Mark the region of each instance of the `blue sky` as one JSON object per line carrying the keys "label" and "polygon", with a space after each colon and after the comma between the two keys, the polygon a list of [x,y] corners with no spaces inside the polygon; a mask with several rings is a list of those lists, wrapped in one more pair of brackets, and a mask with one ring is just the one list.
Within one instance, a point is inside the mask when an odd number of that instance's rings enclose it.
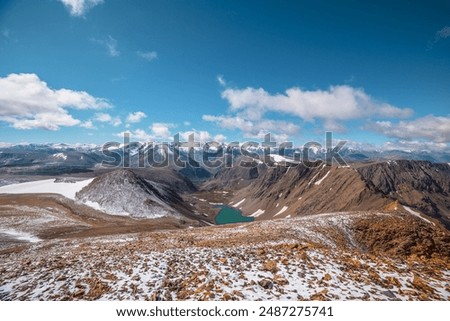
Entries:
{"label": "blue sky", "polygon": [[323,141],[326,130],[334,131],[334,137],[358,143],[409,149],[449,149],[450,136],[450,1],[244,1],[46,0],[1,1],[0,8],[0,143],[30,142],[101,143],[119,139],[119,134],[129,130],[134,140],[163,140],[179,131],[183,138],[193,130],[201,140],[238,141],[259,140],[270,131],[277,140],[289,140],[299,145],[311,140]]}

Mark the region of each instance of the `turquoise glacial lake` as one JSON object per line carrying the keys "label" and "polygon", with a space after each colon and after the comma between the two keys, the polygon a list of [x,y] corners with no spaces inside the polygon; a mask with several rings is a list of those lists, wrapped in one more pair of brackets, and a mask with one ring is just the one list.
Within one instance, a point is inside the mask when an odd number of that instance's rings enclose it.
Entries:
{"label": "turquoise glacial lake", "polygon": [[254,217],[247,217],[242,215],[241,211],[232,207],[227,206],[223,206],[215,218],[215,222],[220,225],[225,224],[244,222],[249,222],[254,221]]}

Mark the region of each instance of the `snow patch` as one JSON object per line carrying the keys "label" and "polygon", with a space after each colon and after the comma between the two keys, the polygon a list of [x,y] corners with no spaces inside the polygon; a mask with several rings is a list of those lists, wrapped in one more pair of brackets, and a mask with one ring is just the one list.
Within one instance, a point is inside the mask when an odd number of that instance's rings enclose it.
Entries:
{"label": "snow patch", "polygon": [[321,179],[316,182],[315,181],[315,185],[320,185],[325,178],[329,175],[330,171],[328,171],[325,175],[325,176],[321,178]]}
{"label": "snow patch", "polygon": [[320,170],[318,173],[314,175],[310,181],[308,182],[307,186],[310,186],[311,184],[320,173]]}
{"label": "snow patch", "polygon": [[424,221],[429,223],[435,225],[435,223],[430,221],[430,220],[427,219],[422,216],[421,216],[419,212],[415,211],[410,208],[406,206],[403,206],[406,211],[407,211],[414,216],[415,216],[423,220]]}
{"label": "snow patch", "polygon": [[103,207],[98,203],[93,201],[87,200],[85,200],[81,202],[83,203],[83,204],[90,207],[94,209],[110,215],[126,216],[130,216],[130,213],[120,210],[112,211]]}
{"label": "snow patch", "polygon": [[266,210],[258,209],[258,210],[249,216],[254,217],[258,217],[266,212],[264,211]]}
{"label": "snow patch", "polygon": [[67,160],[67,155],[66,155],[63,153],[56,153],[52,155],[53,157],[58,158],[65,160]]}
{"label": "snow patch", "polygon": [[398,165],[398,163],[394,160],[387,160],[388,167],[389,166],[393,164],[394,165]]}
{"label": "snow patch", "polygon": [[237,207],[242,204],[245,200],[245,198],[243,199],[237,203],[233,205],[231,203],[230,205],[234,206],[232,207]]}
{"label": "snow patch", "polygon": [[299,162],[294,160],[293,160],[277,154],[269,154],[270,158],[271,156],[274,162],[284,162],[289,163],[296,164]]}
{"label": "snow patch", "polygon": [[278,212],[274,215],[274,217],[279,215],[286,211],[288,208],[287,206],[283,206],[283,208]]}

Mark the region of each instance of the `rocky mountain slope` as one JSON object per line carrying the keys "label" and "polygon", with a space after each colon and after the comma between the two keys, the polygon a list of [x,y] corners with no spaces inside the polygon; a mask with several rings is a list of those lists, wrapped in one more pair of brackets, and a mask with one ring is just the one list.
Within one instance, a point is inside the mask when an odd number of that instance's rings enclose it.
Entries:
{"label": "rocky mountain slope", "polygon": [[110,214],[127,215],[134,217],[151,218],[155,218],[169,216],[178,216],[180,215],[175,208],[179,208],[183,206],[182,200],[176,192],[164,185],[155,182],[149,181],[137,175],[133,171],[126,169],[120,169],[102,175],[94,179],[92,182],[77,193],[76,198],[88,205]]}
{"label": "rocky mountain slope", "polygon": [[[213,177],[202,184],[202,189],[206,190],[219,189],[234,189],[232,190],[240,189],[247,186],[262,175],[266,171],[267,167],[263,162],[256,163],[251,159],[242,157],[238,157],[235,161],[234,166],[223,166],[215,173]],[[242,161],[244,166],[240,166]]]}
{"label": "rocky mountain slope", "polygon": [[332,213],[222,227],[215,227],[81,239],[61,239],[33,243],[19,251],[0,255],[0,300],[243,300],[450,300],[450,247],[450,235],[447,230],[416,217],[398,212],[348,212],[344,213]]}
{"label": "rocky mountain slope", "polygon": [[422,161],[389,161],[380,163],[358,164],[350,166],[328,166],[324,164],[313,167],[308,167],[303,164],[292,164],[288,166],[273,166],[269,168],[249,185],[236,193],[230,204],[242,210],[245,215],[263,219],[286,217],[291,217],[308,213],[322,213],[331,211],[380,210],[394,202],[399,202],[399,206],[404,205],[438,220],[449,227],[450,217],[450,164],[438,164]]}
{"label": "rocky mountain slope", "polygon": [[362,178],[366,183],[370,190],[397,200],[402,204],[415,208],[420,212],[426,214],[443,222],[446,226],[450,228],[450,164],[437,164],[424,161],[410,161],[400,160],[398,161],[390,161],[363,166],[357,169]]}

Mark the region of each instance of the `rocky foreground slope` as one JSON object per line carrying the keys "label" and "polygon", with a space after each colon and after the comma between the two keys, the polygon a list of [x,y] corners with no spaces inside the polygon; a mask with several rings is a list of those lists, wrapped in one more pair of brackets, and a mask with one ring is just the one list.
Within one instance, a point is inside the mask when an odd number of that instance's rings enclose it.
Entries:
{"label": "rocky foreground slope", "polygon": [[5,300],[85,300],[124,299],[137,300],[360,300],[450,300],[450,233],[439,225],[408,213],[394,212],[368,212],[334,213],[219,227],[207,227],[174,231],[166,231],[95,238],[49,240],[31,244],[27,248],[0,255],[0,299]]}

